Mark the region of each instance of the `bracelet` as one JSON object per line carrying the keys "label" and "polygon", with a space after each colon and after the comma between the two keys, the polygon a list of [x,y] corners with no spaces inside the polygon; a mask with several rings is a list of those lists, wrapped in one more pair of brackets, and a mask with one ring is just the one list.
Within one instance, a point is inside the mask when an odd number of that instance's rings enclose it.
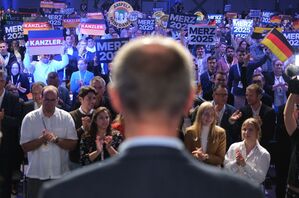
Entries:
{"label": "bracelet", "polygon": [[59,140],[59,138],[60,137],[56,136],[53,141],[54,144],[58,144]]}

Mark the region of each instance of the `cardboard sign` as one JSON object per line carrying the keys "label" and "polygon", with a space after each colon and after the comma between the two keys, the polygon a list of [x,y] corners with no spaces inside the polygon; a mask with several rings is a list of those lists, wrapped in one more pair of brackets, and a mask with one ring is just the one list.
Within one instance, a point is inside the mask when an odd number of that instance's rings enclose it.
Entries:
{"label": "cardboard sign", "polygon": [[29,31],[28,37],[29,45],[29,54],[32,55],[51,54],[58,54],[62,53],[64,39],[62,30],[48,30],[46,31]]}
{"label": "cardboard sign", "polygon": [[271,22],[270,23],[271,16],[275,14],[275,12],[267,11],[263,11],[261,17],[261,22],[264,24],[270,24]]}
{"label": "cardboard sign", "polygon": [[291,32],[284,32],[283,34],[288,41],[290,45],[294,47],[295,48],[299,48],[299,31],[293,31]]}
{"label": "cardboard sign", "polygon": [[108,14],[108,19],[111,25],[112,25],[118,28],[124,28],[128,27],[131,23],[130,19],[129,21],[128,19],[129,13],[133,11],[133,10],[132,6],[128,3],[124,1],[117,1],[119,2],[115,2],[109,9]]}
{"label": "cardboard sign", "polygon": [[48,22],[24,22],[23,25],[23,29],[24,35],[28,35],[28,31],[32,31],[45,30],[51,30],[52,28],[51,24]]}
{"label": "cardboard sign", "polygon": [[188,28],[188,38],[189,44],[194,45],[200,44],[201,45],[214,45],[216,42],[216,27],[214,26],[203,26],[193,25],[189,25]]}
{"label": "cardboard sign", "polygon": [[224,12],[230,12],[231,10],[231,6],[232,8],[231,4],[226,4],[224,7]]}
{"label": "cardboard sign", "polygon": [[62,25],[63,15],[61,14],[45,14],[45,17],[48,17],[49,21],[49,23],[55,27],[63,26]]}
{"label": "cardboard sign", "polygon": [[238,15],[237,13],[233,12],[228,12],[227,14],[226,12],[226,17],[230,19],[236,19]]}
{"label": "cardboard sign", "polygon": [[233,19],[233,24],[232,33],[237,37],[245,38],[251,35],[252,31],[253,24],[253,20],[245,19]]}
{"label": "cardboard sign", "polygon": [[105,34],[106,26],[105,24],[105,20],[91,19],[81,19],[80,28],[80,32],[81,34],[92,35],[98,35],[100,36]]}
{"label": "cardboard sign", "polygon": [[101,63],[108,63],[112,61],[115,55],[119,48],[129,41],[129,39],[127,38],[121,38],[117,39],[99,39],[95,40],[96,44],[96,46],[97,60]]}
{"label": "cardboard sign", "polygon": [[81,20],[80,18],[65,18],[67,19],[63,19],[62,24],[64,28],[75,28],[80,24]]}
{"label": "cardboard sign", "polygon": [[138,29],[142,31],[143,32],[151,32],[155,30],[155,19],[138,19],[137,23],[138,25]]}
{"label": "cardboard sign", "polygon": [[216,24],[221,24],[223,20],[223,15],[221,14],[208,14],[208,18],[209,20],[213,20],[213,18],[216,22]]}
{"label": "cardboard sign", "polygon": [[52,1],[41,1],[40,3],[40,7],[43,8],[53,8],[54,4],[54,2]]}
{"label": "cardboard sign", "polygon": [[190,25],[194,25],[196,23],[197,17],[196,15],[187,15],[175,14],[171,13],[169,16],[168,25],[167,27],[174,30],[187,30],[189,24]]}
{"label": "cardboard sign", "polygon": [[104,17],[102,13],[100,12],[96,13],[88,13],[86,14],[86,18],[91,19],[101,19],[99,20],[104,19]]}
{"label": "cardboard sign", "polygon": [[261,10],[255,10],[251,9],[249,15],[249,17],[254,18],[259,18],[261,15]]}
{"label": "cardboard sign", "polygon": [[9,41],[14,40],[20,40],[24,39],[23,29],[22,22],[14,22],[14,24],[10,25],[5,25],[4,28],[5,35],[5,39]]}

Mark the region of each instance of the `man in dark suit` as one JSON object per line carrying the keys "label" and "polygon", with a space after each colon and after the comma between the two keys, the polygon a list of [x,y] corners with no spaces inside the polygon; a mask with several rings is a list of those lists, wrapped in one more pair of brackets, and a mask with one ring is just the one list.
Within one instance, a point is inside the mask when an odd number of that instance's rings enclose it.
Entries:
{"label": "man in dark suit", "polygon": [[23,157],[23,153],[21,148],[19,144],[19,129],[20,125],[21,105],[17,96],[14,95],[4,89],[6,82],[6,73],[0,70],[0,115],[1,131],[3,134],[2,141],[0,147],[0,178],[3,178],[2,183],[0,180],[0,198],[10,198],[11,194],[12,177],[12,173],[21,163]]}
{"label": "man in dark suit", "polygon": [[17,60],[16,56],[12,53],[8,52],[8,43],[4,41],[0,41],[0,68],[6,69],[6,70],[9,76],[11,73],[11,66],[13,62],[17,62]]}
{"label": "man in dark suit", "polygon": [[216,112],[217,118],[217,125],[223,127],[221,128],[225,129],[226,135],[226,140],[227,150],[231,144],[240,141],[240,131],[237,131],[237,128],[233,126],[235,125],[230,123],[229,124],[229,119],[231,116],[236,110],[237,109],[227,103],[228,97],[228,92],[226,86],[219,84],[213,88],[213,99],[212,103],[214,104]]}
{"label": "man in dark suit", "polygon": [[200,80],[202,88],[202,94],[204,99],[207,100],[211,100],[213,99],[212,96],[214,81],[215,74],[216,72],[216,68],[217,64],[216,57],[212,56],[209,56],[207,60],[208,70],[202,74],[200,76]]}
{"label": "man in dark suit", "polygon": [[238,111],[237,111],[230,117],[230,121],[238,121],[237,124],[240,132],[241,130],[241,126],[244,121],[248,118],[253,117],[261,119],[262,124],[261,127],[261,137],[260,144],[269,151],[270,154],[273,155],[273,153],[271,150],[271,142],[273,139],[275,130],[276,116],[275,112],[273,108],[269,107],[261,102],[262,95],[263,93],[263,89],[257,84],[250,84],[246,89],[246,99],[248,104],[242,108]]}
{"label": "man in dark suit", "polygon": [[112,74],[113,80],[109,90],[115,109],[123,113],[127,138],[121,146],[119,155],[100,164],[95,164],[78,170],[60,180],[44,185],[40,195],[45,198],[64,197],[78,198],[83,197],[102,197],[119,198],[123,197],[138,198],[154,198],[170,197],[174,198],[185,197],[193,198],[202,197],[216,198],[223,197],[238,198],[236,197],[261,198],[262,194],[257,186],[235,177],[215,168],[209,167],[195,160],[185,150],[183,145],[177,138],[177,128],[182,116],[187,114],[193,102],[194,95],[192,75],[192,58],[188,51],[175,41],[169,38],[151,37],[143,37],[132,41],[121,48],[114,60]]}

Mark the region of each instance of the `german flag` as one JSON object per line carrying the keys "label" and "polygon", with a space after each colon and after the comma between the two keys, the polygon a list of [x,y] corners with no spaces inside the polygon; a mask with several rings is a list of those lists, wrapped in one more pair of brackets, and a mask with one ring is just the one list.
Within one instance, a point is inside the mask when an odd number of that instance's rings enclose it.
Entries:
{"label": "german flag", "polygon": [[276,29],[275,28],[270,31],[261,42],[263,44],[268,47],[275,56],[277,56],[278,59],[284,62],[285,61],[290,57],[293,55],[294,51],[292,47],[282,33],[281,33]]}
{"label": "german flag", "polygon": [[281,22],[281,17],[278,15],[273,15],[272,17],[271,15],[270,21],[271,23],[280,24]]}

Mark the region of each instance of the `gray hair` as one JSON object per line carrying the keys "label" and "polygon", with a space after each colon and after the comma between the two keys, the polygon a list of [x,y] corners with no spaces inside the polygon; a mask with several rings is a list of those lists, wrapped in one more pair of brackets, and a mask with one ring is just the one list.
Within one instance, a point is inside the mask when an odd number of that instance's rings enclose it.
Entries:
{"label": "gray hair", "polygon": [[120,99],[125,110],[136,115],[148,112],[161,112],[169,114],[176,114],[181,113],[183,108],[187,101],[187,99],[194,84],[193,75],[193,64],[192,57],[189,51],[176,41],[170,38],[162,37],[154,37],[151,36],[138,38],[129,42],[120,49],[113,60],[112,81],[111,86],[116,89],[120,97]]}

